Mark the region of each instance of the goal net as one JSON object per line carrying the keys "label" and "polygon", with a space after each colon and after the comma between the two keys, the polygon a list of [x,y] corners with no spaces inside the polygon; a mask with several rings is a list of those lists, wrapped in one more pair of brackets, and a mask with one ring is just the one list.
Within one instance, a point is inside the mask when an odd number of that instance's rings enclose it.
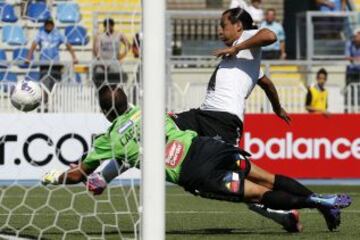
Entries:
{"label": "goal net", "polygon": [[[75,185],[41,185],[40,180],[45,173],[53,169],[64,171],[72,164],[78,164],[91,151],[95,136],[104,133],[110,125],[99,109],[98,90],[103,86],[115,84],[123,89],[132,105],[142,105],[143,99],[142,72],[142,0],[74,1],[50,1],[45,11],[49,11],[59,33],[65,37],[67,43],[71,44],[79,63],[75,64],[63,41],[59,48],[59,59],[44,58],[45,39],[40,38],[34,57],[29,64],[25,63],[29,49],[44,27],[40,16],[30,14],[31,3],[23,5],[22,1],[13,5],[18,18],[17,22],[6,24],[15,29],[21,29],[25,39],[22,43],[0,42],[0,49],[4,49],[5,58],[1,60],[0,69],[0,186],[0,238],[46,239],[141,239],[141,226],[147,223],[140,224],[146,206],[140,198],[142,191],[145,197],[149,193],[142,189],[140,170],[130,169],[112,182],[100,196],[95,196],[87,190],[83,183]],[[20,112],[11,106],[10,101],[11,91],[16,82],[25,80],[38,81],[44,90],[42,104],[38,109],[29,113]],[[144,146],[144,154],[152,154]],[[17,34],[17,30],[12,30],[9,34]],[[163,154],[161,146],[157,152]],[[144,145],[140,140],[140,150]],[[5,23],[1,23],[4,31]],[[113,32],[108,29],[113,26]],[[146,99],[155,97],[150,95]]]}

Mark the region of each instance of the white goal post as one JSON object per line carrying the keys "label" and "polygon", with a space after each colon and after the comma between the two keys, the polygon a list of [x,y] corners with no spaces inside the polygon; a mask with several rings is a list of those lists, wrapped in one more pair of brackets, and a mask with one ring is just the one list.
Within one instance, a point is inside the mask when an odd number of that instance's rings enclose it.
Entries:
{"label": "white goal post", "polygon": [[166,46],[165,35],[165,0],[143,0],[143,7],[143,87],[144,91],[143,104],[143,148],[142,175],[142,192],[141,197],[142,203],[141,236],[143,240],[161,240],[165,239],[165,173],[164,169],[165,135],[165,53]]}

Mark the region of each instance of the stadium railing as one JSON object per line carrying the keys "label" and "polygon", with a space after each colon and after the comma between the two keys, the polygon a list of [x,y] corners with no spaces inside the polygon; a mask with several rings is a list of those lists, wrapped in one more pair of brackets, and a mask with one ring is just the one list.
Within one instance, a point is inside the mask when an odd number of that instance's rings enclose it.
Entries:
{"label": "stadium railing", "polygon": [[345,112],[350,113],[360,113],[360,83],[351,83],[344,89],[345,101]]}
{"label": "stadium railing", "polygon": [[[356,84],[345,86],[345,77],[346,61],[329,62],[317,61],[263,61],[263,71],[274,81],[279,93],[282,102],[287,110],[292,113],[303,113],[306,93],[306,87],[314,82],[316,73],[319,68],[324,67],[329,71],[329,83],[327,87],[330,92],[329,106],[331,112],[349,112],[360,113],[360,108],[354,102],[360,94]],[[216,58],[194,58],[185,60],[174,57],[170,62],[171,68],[168,78],[168,111],[181,111],[200,106],[205,96],[208,82],[208,78],[211,74],[217,62]],[[99,112],[96,95],[96,88],[93,83],[94,74],[92,69],[95,65],[103,62],[82,62],[75,68],[71,62],[61,62],[64,67],[62,75],[62,81],[58,83],[50,94],[48,107],[47,111],[51,113],[88,112]],[[0,109],[1,113],[16,112],[17,110],[11,106],[9,99],[11,92],[11,88],[17,80],[23,80],[31,72],[39,70],[20,69],[16,66],[19,62],[8,61],[0,63],[11,67],[3,69],[0,73],[9,73],[16,72],[14,81],[13,74],[7,76],[0,80]],[[139,103],[139,84],[137,80],[138,76],[139,62],[135,60],[126,60],[121,66],[121,71],[125,77],[122,80],[123,86],[130,98],[130,102]],[[272,113],[271,105],[260,88],[255,88],[247,101],[247,113]],[[40,108],[40,112],[45,110]]]}
{"label": "stadium railing", "polygon": [[216,47],[222,46],[222,43],[218,39],[218,29],[220,22],[221,11],[215,10],[208,10],[204,11],[194,10],[178,10],[174,11],[167,11],[167,17],[168,27],[167,31],[172,33],[168,40],[168,47],[172,47],[172,55],[209,55],[209,49]]}
{"label": "stadium railing", "polygon": [[357,12],[336,12],[326,13],[318,11],[310,11],[297,14],[296,33],[296,45],[297,59],[345,59],[345,47],[347,41],[351,40],[353,29],[359,25],[359,16]]}

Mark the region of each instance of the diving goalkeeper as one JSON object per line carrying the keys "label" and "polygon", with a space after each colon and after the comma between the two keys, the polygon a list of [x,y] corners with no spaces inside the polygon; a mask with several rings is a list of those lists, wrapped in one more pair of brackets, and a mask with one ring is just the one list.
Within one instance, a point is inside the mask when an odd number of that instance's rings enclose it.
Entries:
{"label": "diving goalkeeper", "polygon": [[[340,223],[340,208],[348,207],[351,203],[350,197],[345,194],[341,194],[322,196],[314,193],[296,181],[290,178],[285,185],[275,183],[275,175],[266,172],[248,160],[249,154],[238,148],[219,140],[208,137],[198,137],[196,132],[190,131],[181,131],[170,117],[166,116],[166,166],[165,170],[167,181],[180,185],[186,190],[192,193],[206,198],[236,202],[260,203],[269,208],[287,210],[305,208],[318,208],[324,216],[327,223],[337,227]],[[115,159],[120,167],[121,171],[131,167],[138,167],[140,122],[141,113],[138,107],[128,107],[127,98],[123,91],[119,88],[106,86],[101,89],[99,93],[100,106],[103,112],[112,124],[106,133],[98,137],[94,143],[94,148],[82,162],[76,167],[64,172],[54,170],[44,175],[42,180],[44,184],[73,184],[86,181],[88,175],[95,171],[100,164],[102,160]]]}

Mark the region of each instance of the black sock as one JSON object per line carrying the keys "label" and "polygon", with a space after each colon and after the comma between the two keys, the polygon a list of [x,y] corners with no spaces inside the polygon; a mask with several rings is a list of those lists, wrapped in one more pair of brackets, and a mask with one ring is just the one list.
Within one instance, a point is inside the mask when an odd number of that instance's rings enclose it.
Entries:
{"label": "black sock", "polygon": [[300,196],[296,196],[282,191],[269,191],[265,193],[264,194],[260,203],[267,207],[272,209],[283,210],[299,209],[304,208],[314,208],[316,207],[314,203],[310,202],[307,197]]}
{"label": "black sock", "polygon": [[298,196],[308,197],[313,194],[313,192],[303,185],[297,181],[291,178],[281,175],[275,175],[275,180],[273,190],[277,190],[282,191]]}

